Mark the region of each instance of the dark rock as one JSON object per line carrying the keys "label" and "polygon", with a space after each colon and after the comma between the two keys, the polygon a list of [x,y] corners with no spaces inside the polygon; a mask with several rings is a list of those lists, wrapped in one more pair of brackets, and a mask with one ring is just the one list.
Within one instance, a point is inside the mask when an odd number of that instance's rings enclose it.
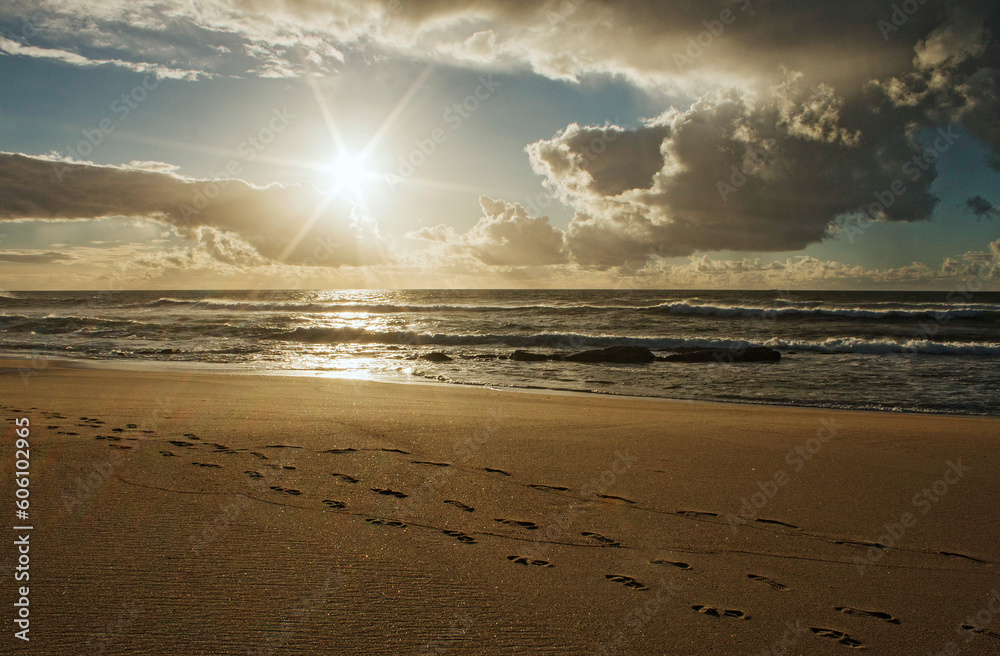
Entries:
{"label": "dark rock", "polygon": [[515,350],[509,357],[510,360],[515,361],[527,361],[525,362],[543,361],[548,360],[549,356],[548,355],[521,350]]}
{"label": "dark rock", "polygon": [[435,362],[452,361],[452,358],[446,354],[441,352],[431,352],[418,356],[418,359]]}
{"label": "dark rock", "polygon": [[639,346],[614,346],[603,349],[587,351],[576,353],[566,356],[567,361],[587,363],[621,363],[628,364],[653,362],[657,359],[648,348]]}
{"label": "dark rock", "polygon": [[779,351],[765,347],[748,347],[741,349],[719,349],[701,348],[679,349],[656,359],[660,361],[671,362],[684,362],[688,363],[705,362],[731,363],[738,362],[778,362],[782,356]]}

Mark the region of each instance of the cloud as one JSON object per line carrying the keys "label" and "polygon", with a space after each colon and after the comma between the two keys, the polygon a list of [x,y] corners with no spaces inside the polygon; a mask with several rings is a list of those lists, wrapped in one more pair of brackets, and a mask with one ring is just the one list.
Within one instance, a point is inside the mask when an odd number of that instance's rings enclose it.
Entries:
{"label": "cloud", "polygon": [[473,228],[463,234],[459,234],[453,229],[444,225],[421,229],[407,236],[434,243],[444,248],[449,254],[469,256],[488,266],[540,266],[563,263],[568,260],[563,250],[563,233],[549,224],[547,217],[531,217],[520,204],[500,201],[482,195],[480,203],[484,215]]}
{"label": "cloud", "polygon": [[166,224],[182,235],[199,241],[205,249],[223,261],[253,263],[256,257],[293,264],[334,266],[375,264],[387,262],[386,246],[373,221],[355,213],[352,205],[343,198],[325,194],[309,184],[256,187],[240,180],[198,180],[181,177],[167,167],[144,162],[138,166],[103,166],[0,151],[0,221],[93,219],[118,216],[133,217]]}
{"label": "cloud", "polygon": [[989,200],[977,195],[967,199],[966,204],[966,210],[971,213],[979,219],[987,219],[1000,218],[1000,208],[994,205]]}
{"label": "cloud", "polygon": [[582,264],[605,266],[633,264],[652,256],[685,256],[696,252],[725,250],[776,251],[798,250],[825,238],[837,218],[858,212],[883,221],[917,221],[929,219],[938,199],[929,190],[937,174],[913,141],[906,122],[896,123],[874,108],[848,101],[823,84],[810,90],[802,88],[800,74],[788,73],[783,81],[758,95],[734,90],[708,93],[684,111],[672,109],[645,125],[629,130],[616,126],[583,127],[573,124],[551,138],[526,147],[532,166],[555,196],[577,210],[565,236],[569,252]]}
{"label": "cloud", "polygon": [[932,30],[914,46],[913,69],[880,81],[873,81],[870,86],[881,91],[892,105],[920,111],[925,121],[936,123],[957,123],[991,149],[989,164],[1000,171],[1000,125],[997,120],[1000,110],[1000,47],[987,24],[998,25],[998,8],[994,5],[992,22],[982,15],[959,6],[952,8],[950,17]]}
{"label": "cloud", "polygon": [[[986,0],[918,4],[907,14],[896,4],[863,1],[776,3],[765,0],[560,0],[532,1],[222,0],[188,1],[75,0],[9,0],[0,7],[1,50],[22,56],[54,58],[71,65],[107,64],[222,75],[277,77],[333,75],[353,58],[418,60],[456,66],[536,73],[552,79],[580,81],[592,76],[618,76],[670,100],[676,106],[640,125],[573,125],[527,146],[530,162],[554,196],[576,212],[565,232],[498,200],[467,234],[441,227],[415,233],[437,248],[497,266],[554,265],[567,261],[590,267],[642,267],[649,259],[724,250],[779,251],[800,249],[823,240],[843,216],[862,214],[879,221],[929,220],[938,201],[931,191],[941,150],[921,151],[917,140],[927,135],[949,148],[956,135],[969,135],[991,148],[990,164],[1000,170],[1000,53],[995,32],[1000,21],[997,3]],[[171,208],[203,184],[140,164],[99,173],[120,187],[126,211],[166,222],[180,230],[211,229],[230,236],[221,242],[214,232],[196,234],[217,257],[246,261],[245,246],[272,260],[283,253],[277,245],[295,229],[274,230],[287,208],[299,228],[321,198],[305,186],[256,188],[234,181],[192,223]],[[327,229],[355,247],[338,249],[333,262],[362,263],[380,260],[377,230],[344,210],[329,209]],[[65,191],[38,196],[26,182],[11,202],[21,212],[65,214],[70,203]],[[116,212],[89,170],[78,175],[83,212]],[[304,262],[309,256],[299,248],[290,255]]]}
{"label": "cloud", "polygon": [[82,66],[92,66],[109,65],[127,69],[139,73],[155,73],[158,78],[177,79],[195,79],[204,74],[198,71],[183,69],[179,69],[147,62],[134,62],[117,59],[92,59],[73,52],[52,48],[42,48],[23,44],[0,36],[0,55],[10,55],[55,60],[67,64]]}
{"label": "cloud", "polygon": [[77,259],[72,256],[65,253],[50,251],[46,252],[37,250],[0,250],[0,262],[7,262],[25,264],[46,264],[71,262]]}

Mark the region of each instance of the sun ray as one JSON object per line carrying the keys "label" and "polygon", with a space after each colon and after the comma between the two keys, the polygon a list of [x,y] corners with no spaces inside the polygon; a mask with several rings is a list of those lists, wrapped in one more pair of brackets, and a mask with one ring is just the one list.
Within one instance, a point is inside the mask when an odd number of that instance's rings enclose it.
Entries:
{"label": "sun ray", "polygon": [[408,106],[434,70],[434,64],[428,64],[417,77],[404,95],[403,95],[361,152],[358,157],[366,158],[384,137]]}

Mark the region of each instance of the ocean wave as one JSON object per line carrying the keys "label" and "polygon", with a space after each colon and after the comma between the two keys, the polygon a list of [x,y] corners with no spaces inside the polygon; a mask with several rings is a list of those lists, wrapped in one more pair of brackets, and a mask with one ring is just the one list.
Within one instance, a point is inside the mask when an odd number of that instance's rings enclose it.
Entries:
{"label": "ocean wave", "polygon": [[648,307],[648,310],[667,314],[774,319],[785,317],[827,317],[845,319],[888,320],[900,320],[929,319],[940,322],[945,322],[957,319],[974,319],[993,320],[1000,316],[1000,306],[989,304],[981,304],[975,307],[935,306],[901,306],[897,304],[880,309],[876,309],[854,306],[776,307],[725,305],[695,305],[684,302],[670,302]]}
{"label": "ocean wave", "polygon": [[[386,303],[347,303],[325,302],[267,301],[242,301],[219,299],[190,300],[186,299],[160,298],[147,304],[151,307],[175,306],[206,310],[223,310],[257,312],[282,312],[327,313],[350,312],[385,314],[398,313],[465,312],[500,312],[538,310],[543,311],[574,309],[578,306],[544,305],[517,305],[429,304],[406,305]],[[580,309],[587,309],[588,306],[579,306]],[[597,305],[590,309],[600,309]]]}
{"label": "ocean wave", "polygon": [[823,353],[834,353],[876,355],[909,355],[913,354],[958,356],[963,355],[977,355],[1000,356],[1000,343],[992,342],[937,342],[929,340],[903,340],[847,338],[831,338],[819,341],[780,340],[776,339],[765,341],[763,345],[783,351],[807,351]]}
{"label": "ocean wave", "polygon": [[744,340],[693,338],[651,338],[563,333],[545,333],[526,335],[504,334],[438,334],[403,331],[370,331],[362,328],[344,327],[311,327],[273,333],[271,339],[325,344],[352,343],[449,347],[486,347],[537,348],[563,350],[581,350],[614,346],[643,346],[654,351],[696,347],[701,348],[738,349],[754,346],[765,346],[784,351],[808,351],[822,353],[960,355],[1000,355],[1000,343],[988,342],[936,342],[928,340],[901,340],[849,338],[833,338],[817,341],[772,339],[757,343]]}
{"label": "ocean wave", "polygon": [[769,305],[732,305],[720,303],[707,303],[696,297],[666,302],[637,300],[625,304],[621,298],[613,298],[601,303],[579,302],[517,304],[433,303],[419,304],[293,300],[284,301],[266,300],[242,300],[221,298],[197,299],[163,297],[142,303],[142,307],[190,309],[194,311],[219,312],[332,314],[341,313],[389,314],[508,313],[547,313],[555,316],[588,313],[645,313],[690,316],[772,319],[823,318],[850,320],[906,321],[923,319],[944,322],[955,320],[995,320],[1000,317],[1000,305],[987,303],[970,304],[874,302],[856,306],[836,306],[817,301],[800,301],[780,298]]}
{"label": "ocean wave", "polygon": [[81,331],[88,332],[96,330],[119,330],[126,327],[131,328],[139,324],[139,322],[123,319],[103,319],[91,317],[65,316],[56,316],[32,317],[20,314],[5,314],[0,316],[0,330],[7,332],[30,332],[40,334],[53,334],[72,333]]}

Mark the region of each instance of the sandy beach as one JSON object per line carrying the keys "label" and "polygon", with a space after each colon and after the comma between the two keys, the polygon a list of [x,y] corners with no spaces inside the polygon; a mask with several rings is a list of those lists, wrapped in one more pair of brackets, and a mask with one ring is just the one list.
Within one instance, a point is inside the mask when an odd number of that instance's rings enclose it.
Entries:
{"label": "sandy beach", "polygon": [[[17,546],[3,546],[4,654],[841,654],[858,647],[880,654],[992,654],[1000,651],[1000,516],[994,507],[1000,495],[1000,420],[989,418],[859,412],[494,390],[441,385],[406,385],[320,378],[193,373],[5,361],[0,366],[3,433],[0,500],[15,538],[15,421],[30,420],[30,584],[13,581]],[[30,585],[30,643],[14,638],[18,586]]]}

